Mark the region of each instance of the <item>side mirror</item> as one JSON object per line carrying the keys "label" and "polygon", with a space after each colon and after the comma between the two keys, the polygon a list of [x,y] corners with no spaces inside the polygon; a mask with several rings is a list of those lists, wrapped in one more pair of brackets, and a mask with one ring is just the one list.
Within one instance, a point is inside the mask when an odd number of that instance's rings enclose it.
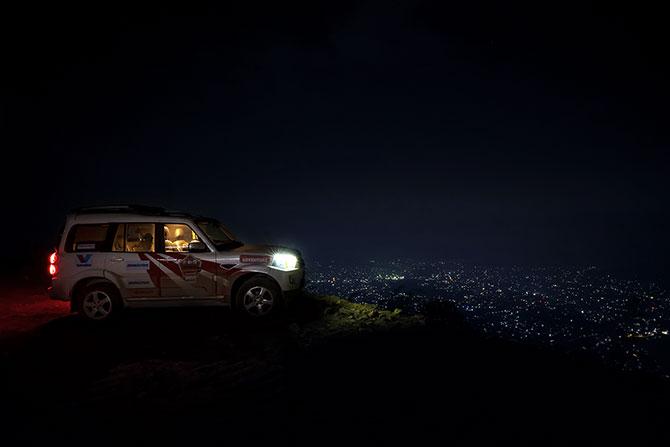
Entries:
{"label": "side mirror", "polygon": [[208,252],[209,250],[205,243],[201,241],[193,241],[188,244],[188,251],[191,253],[197,253]]}

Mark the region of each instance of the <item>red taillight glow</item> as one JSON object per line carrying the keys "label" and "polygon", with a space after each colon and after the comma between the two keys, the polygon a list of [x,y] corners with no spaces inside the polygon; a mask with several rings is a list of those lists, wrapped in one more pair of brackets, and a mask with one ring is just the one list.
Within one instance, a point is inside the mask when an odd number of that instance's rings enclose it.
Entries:
{"label": "red taillight glow", "polygon": [[57,265],[58,259],[58,255],[56,251],[54,251],[49,257],[49,273],[51,276],[55,276],[58,270]]}

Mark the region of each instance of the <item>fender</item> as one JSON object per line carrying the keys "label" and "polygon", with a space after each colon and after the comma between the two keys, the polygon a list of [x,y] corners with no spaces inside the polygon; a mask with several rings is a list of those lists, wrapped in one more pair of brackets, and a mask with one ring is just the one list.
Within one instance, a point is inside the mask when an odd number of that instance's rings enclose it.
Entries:
{"label": "fender", "polygon": [[76,273],[69,278],[67,282],[71,285],[70,289],[64,291],[67,297],[74,299],[73,292],[83,281],[89,280],[100,279],[104,279],[105,275],[105,270],[101,269],[92,269]]}

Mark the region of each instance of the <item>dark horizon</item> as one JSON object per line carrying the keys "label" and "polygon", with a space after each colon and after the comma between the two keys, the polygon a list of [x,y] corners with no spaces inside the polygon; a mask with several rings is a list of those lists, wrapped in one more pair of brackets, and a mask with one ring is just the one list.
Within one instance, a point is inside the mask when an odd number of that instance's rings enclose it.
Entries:
{"label": "dark horizon", "polygon": [[665,30],[659,12],[582,2],[578,6],[500,5],[479,2],[457,6],[428,1],[387,3],[370,2],[259,4],[211,7],[185,15],[178,9],[87,10],[59,5],[39,13],[17,7],[7,28],[9,78],[4,82],[3,121],[6,153],[12,154],[3,183],[7,215],[20,217],[21,225],[3,218],[7,267],[40,263],[34,259],[49,250],[67,211],[77,206],[114,202],[147,203],[218,217],[245,241],[295,246],[311,259],[357,260],[398,257],[456,259],[486,264],[593,265],[665,281],[670,238],[664,224],[668,219],[668,133],[665,118],[669,96]]}

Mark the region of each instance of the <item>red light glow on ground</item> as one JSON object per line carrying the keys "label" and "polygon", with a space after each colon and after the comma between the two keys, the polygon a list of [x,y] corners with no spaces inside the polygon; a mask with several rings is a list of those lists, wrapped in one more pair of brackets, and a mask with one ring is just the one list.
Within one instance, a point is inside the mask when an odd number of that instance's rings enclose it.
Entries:
{"label": "red light glow on ground", "polygon": [[47,296],[45,290],[38,286],[12,286],[10,287],[0,287],[0,337],[17,334],[30,331],[51,320],[67,315],[70,307],[68,302],[52,300]]}

